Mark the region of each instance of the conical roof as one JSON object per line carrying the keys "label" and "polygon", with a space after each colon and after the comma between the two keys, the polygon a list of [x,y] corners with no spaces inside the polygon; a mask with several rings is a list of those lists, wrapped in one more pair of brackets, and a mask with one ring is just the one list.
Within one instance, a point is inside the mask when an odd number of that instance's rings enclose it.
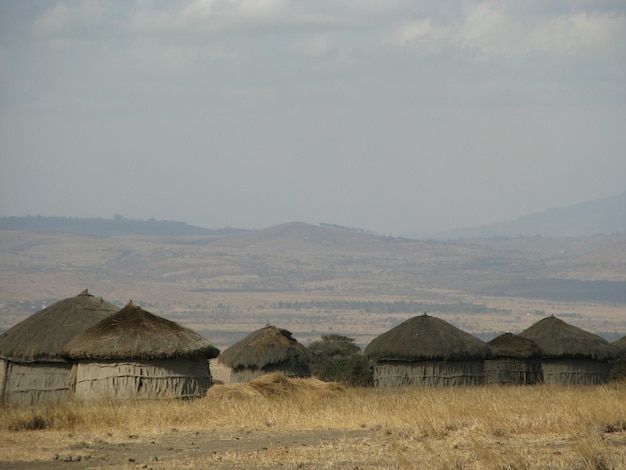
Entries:
{"label": "conical roof", "polygon": [[626,336],[623,337],[611,343],[618,351],[619,353],[622,357],[626,356]]}
{"label": "conical roof", "polygon": [[267,326],[251,333],[225,350],[220,356],[219,361],[232,368],[248,367],[253,368],[262,368],[268,365],[288,362],[292,364],[308,364],[309,356],[307,348],[296,341],[292,336],[291,332],[271,325]]}
{"label": "conical roof", "polygon": [[63,361],[59,354],[62,347],[75,336],[109,315],[120,310],[120,307],[93,296],[86,289],[77,296],[61,300],[48,307],[37,312],[9,329],[0,335],[0,357],[23,362],[43,361]]}
{"label": "conical roof", "polygon": [[601,337],[569,324],[553,315],[539,321],[520,333],[520,336],[534,341],[544,352],[542,357],[549,358],[590,358],[596,360],[615,359],[618,355],[617,349]]}
{"label": "conical roof", "polygon": [[527,338],[507,332],[486,343],[491,349],[492,353],[492,357],[524,358],[541,356],[542,352],[541,348],[533,341]]}
{"label": "conical roof", "polygon": [[443,320],[424,314],[409,319],[371,341],[365,350],[365,355],[374,360],[399,361],[439,360],[460,360],[483,359],[491,356],[491,352],[488,346],[481,340],[463,331]]}
{"label": "conical roof", "polygon": [[219,350],[197,333],[174,322],[155,315],[141,308],[130,301],[124,308],[102,320],[98,323],[87,329],[67,343],[61,351],[62,356],[69,359],[113,359],[122,360],[133,359],[138,360],[193,357],[205,356],[209,358],[217,357]]}

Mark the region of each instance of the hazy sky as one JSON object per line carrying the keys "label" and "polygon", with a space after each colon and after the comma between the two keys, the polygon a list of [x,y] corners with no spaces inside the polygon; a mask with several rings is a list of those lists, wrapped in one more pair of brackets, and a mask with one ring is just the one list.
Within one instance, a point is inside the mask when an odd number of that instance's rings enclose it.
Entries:
{"label": "hazy sky", "polygon": [[208,228],[234,227],[261,228],[285,222],[335,223],[395,235],[410,231],[427,232],[512,219],[528,213],[614,195],[626,191],[626,4],[623,0],[511,1],[322,0],[62,1],[0,0],[0,215],[123,216],[183,221]]}

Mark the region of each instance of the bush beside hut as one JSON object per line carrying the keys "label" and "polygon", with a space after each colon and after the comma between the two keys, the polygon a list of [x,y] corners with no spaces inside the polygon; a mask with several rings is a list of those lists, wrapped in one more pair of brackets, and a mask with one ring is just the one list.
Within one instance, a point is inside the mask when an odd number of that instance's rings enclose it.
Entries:
{"label": "bush beside hut", "polygon": [[314,341],[308,347],[311,357],[311,373],[322,380],[329,382],[339,382],[353,386],[368,386],[373,385],[373,380],[368,359],[363,355],[360,347],[356,345],[354,339],[341,335],[332,334],[322,336],[320,340]]}

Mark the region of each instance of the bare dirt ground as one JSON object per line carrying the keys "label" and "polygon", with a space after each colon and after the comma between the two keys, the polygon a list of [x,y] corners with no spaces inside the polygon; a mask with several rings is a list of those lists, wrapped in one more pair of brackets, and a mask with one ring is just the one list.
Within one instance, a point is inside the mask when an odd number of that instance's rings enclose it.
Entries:
{"label": "bare dirt ground", "polygon": [[[177,468],[194,466],[193,462],[204,461],[210,464],[211,468],[239,468],[236,462],[222,462],[225,457],[239,454],[258,455],[276,452],[289,453],[289,449],[300,447],[327,447],[338,441],[360,441],[373,431],[360,430],[350,431],[335,431],[268,432],[258,431],[224,432],[217,430],[188,433],[173,431],[159,436],[141,435],[116,436],[107,434],[103,436],[83,435],[57,435],[48,432],[14,436],[4,441],[1,446],[38,447],[37,459],[14,462],[0,462],[0,467],[4,469],[51,469],[65,467],[78,469],[107,467],[120,468]],[[250,468],[248,463],[240,468]]]}
{"label": "bare dirt ground", "polygon": [[[588,437],[577,435],[534,436],[530,435],[484,439],[474,438],[466,431],[459,430],[444,437],[431,436],[420,439],[388,429],[322,430],[305,430],[293,432],[276,432],[252,430],[236,432],[224,432],[215,429],[198,432],[187,433],[174,430],[162,435],[72,435],[49,432],[32,432],[3,437],[1,446],[24,450],[32,457],[19,461],[0,461],[0,468],[42,470],[60,468],[85,469],[110,468],[149,469],[202,468],[237,469],[256,468],[315,469],[319,468],[348,469],[389,469],[412,468],[420,461],[419,468],[525,468],[548,469],[625,468],[626,433],[599,432],[596,438],[603,442],[604,456],[599,460],[591,453],[585,455],[584,448]],[[602,460],[611,459],[611,467],[603,466]],[[493,464],[484,466],[485,457]]]}

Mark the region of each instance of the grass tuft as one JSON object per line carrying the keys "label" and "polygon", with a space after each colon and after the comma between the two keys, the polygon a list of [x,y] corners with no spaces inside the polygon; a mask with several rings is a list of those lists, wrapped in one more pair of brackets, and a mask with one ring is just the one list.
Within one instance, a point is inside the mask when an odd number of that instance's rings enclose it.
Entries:
{"label": "grass tuft", "polygon": [[606,443],[603,442],[601,438],[590,436],[588,436],[576,444],[575,448],[577,453],[580,458],[582,465],[585,470],[610,470],[616,467],[610,462],[610,458],[608,456]]}

